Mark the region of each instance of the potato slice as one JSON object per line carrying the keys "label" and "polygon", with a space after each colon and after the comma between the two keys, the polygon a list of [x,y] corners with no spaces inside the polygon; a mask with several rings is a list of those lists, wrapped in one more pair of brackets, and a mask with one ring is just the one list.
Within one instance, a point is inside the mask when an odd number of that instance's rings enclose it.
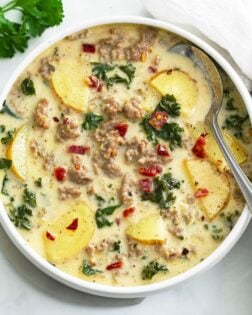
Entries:
{"label": "potato slice", "polygon": [[76,110],[81,112],[86,110],[87,108],[89,92],[89,88],[85,82],[87,75],[87,70],[84,64],[80,62],[73,60],[66,59],[59,63],[55,64],[55,70],[52,74],[52,82],[54,89],[57,94],[62,100],[64,104]]}
{"label": "potato slice", "polygon": [[192,160],[185,160],[185,167],[194,192],[198,191],[198,189],[206,188],[209,192],[207,196],[197,199],[201,207],[205,212],[207,216],[210,220],[214,218],[225,206],[229,200],[230,192],[230,188],[228,179],[226,175],[219,172],[215,166],[207,160],[194,159]]}
{"label": "potato slice", "polygon": [[27,169],[26,168],[26,147],[28,132],[28,126],[29,125],[25,124],[19,128],[15,134],[13,139],[12,141],[8,146],[6,152],[6,158],[12,160],[12,164],[11,169],[14,174],[21,180],[25,180],[26,176]]}
{"label": "potato slice", "polygon": [[[224,157],[221,152],[211,132],[207,126],[202,122],[197,123],[189,126],[189,131],[192,135],[195,140],[203,133],[205,133],[206,145],[206,152],[209,159],[212,162],[217,166],[219,170],[223,172],[229,170],[229,167],[226,162]],[[245,148],[235,137],[231,135],[225,130],[223,132],[223,136],[226,142],[233,154],[239,164],[246,162],[247,158],[248,158],[248,154]]]}
{"label": "potato slice", "polygon": [[[66,259],[71,257],[79,252],[87,246],[94,232],[95,228],[94,216],[88,207],[83,203],[77,203],[70,208],[69,211],[64,214],[57,219],[52,224],[48,224],[43,234],[46,255],[48,260],[53,263],[60,263]],[[78,218],[78,225],[76,230],[67,229],[72,222]],[[55,240],[50,239],[51,237]]]}
{"label": "potato slice", "polygon": [[139,222],[130,224],[126,230],[126,234],[137,241],[147,245],[162,244],[164,243],[165,239],[164,223],[160,215],[158,214],[153,214],[142,218]]}
{"label": "potato slice", "polygon": [[198,92],[197,82],[193,79],[186,73],[180,70],[174,70],[168,70],[160,72],[153,77],[150,82],[150,85],[157,89],[157,91],[163,95],[168,94],[173,95],[181,106],[181,112],[184,116],[188,116],[192,113],[195,108],[197,102]]}

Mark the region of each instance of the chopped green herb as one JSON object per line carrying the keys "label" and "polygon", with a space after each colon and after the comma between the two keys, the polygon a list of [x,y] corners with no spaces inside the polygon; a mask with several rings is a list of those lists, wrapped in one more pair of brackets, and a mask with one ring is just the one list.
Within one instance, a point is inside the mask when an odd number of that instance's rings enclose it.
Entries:
{"label": "chopped green herb", "polygon": [[95,197],[99,206],[103,204],[105,201],[105,199],[99,195],[95,194]]}
{"label": "chopped green herb", "polygon": [[1,143],[5,145],[9,144],[13,139],[13,136],[16,130],[17,129],[14,129],[7,131],[7,135],[5,137],[1,138]]}
{"label": "chopped green herb", "polygon": [[4,125],[0,125],[0,132],[5,132],[5,128],[6,129]]}
{"label": "chopped green herb", "polygon": [[5,100],[2,107],[1,111],[0,109],[0,114],[6,114],[13,117],[17,119],[23,119],[10,110]]}
{"label": "chopped green herb", "polygon": [[28,78],[27,78],[22,81],[20,86],[22,91],[24,95],[35,95],[35,89],[34,84],[32,80]]}
{"label": "chopped green herb", "polygon": [[110,226],[114,223],[110,221],[105,217],[111,215],[116,209],[120,207],[120,205],[116,205],[114,206],[110,206],[102,209],[98,209],[96,212],[95,216],[96,222],[98,228],[102,228],[106,226]]}
{"label": "chopped green herb", "polygon": [[24,202],[28,204],[28,205],[32,207],[36,207],[37,204],[36,199],[36,194],[30,190],[29,190],[27,186],[26,186],[24,190],[23,199]]}
{"label": "chopped green herb", "polygon": [[34,181],[34,183],[37,187],[41,188],[42,186],[42,179],[40,176],[38,179]]}
{"label": "chopped green herb", "polygon": [[147,265],[146,265],[142,271],[142,279],[145,280],[149,280],[153,278],[158,272],[167,272],[168,270],[168,268],[164,265],[159,264],[158,261],[154,260]]}
{"label": "chopped green herb", "polygon": [[237,107],[234,106],[234,98],[229,98],[226,103],[226,110],[232,111],[237,110]]}
{"label": "chopped green herb", "polygon": [[218,240],[219,241],[223,240],[224,236],[225,235],[221,234],[223,231],[223,229],[222,228],[218,228],[216,225],[212,225],[211,230],[211,235],[214,240]]}
{"label": "chopped green herb", "polygon": [[169,123],[166,123],[161,130],[157,130],[151,126],[149,122],[150,118],[149,115],[142,120],[141,125],[142,125],[147,136],[148,140],[153,141],[156,145],[157,141],[157,138],[160,138],[164,140],[169,141],[169,145],[172,151],[176,146],[181,146],[182,144],[182,136],[183,128],[181,128],[178,124],[173,122]]}
{"label": "chopped green herb", "polygon": [[238,138],[242,138],[243,136],[243,124],[248,120],[249,116],[246,114],[245,116],[241,116],[237,114],[235,114],[227,117],[224,123],[224,128],[226,128],[234,131],[234,135]]}
{"label": "chopped green herb", "polygon": [[[108,88],[112,86],[114,85],[112,84],[120,83],[125,84],[128,89],[135,75],[135,71],[136,69],[132,64],[122,65],[111,65],[104,63],[94,62],[93,64],[94,66],[92,70],[93,75],[97,76],[96,77],[104,82]],[[120,76],[120,73],[116,73],[112,76],[108,76],[109,71],[110,72],[114,70],[120,70],[122,74]]]}
{"label": "chopped green herb", "polygon": [[31,215],[32,217],[32,210],[25,205],[20,206],[16,208],[12,205],[14,204],[8,204],[7,206],[9,209],[9,217],[11,221],[15,224],[15,226],[21,229],[30,230],[32,226],[30,220]]}
{"label": "chopped green herb", "polygon": [[84,260],[82,267],[82,273],[86,275],[87,276],[91,276],[97,274],[97,273],[101,273],[102,271],[95,269],[94,269],[89,265],[87,261]]}
{"label": "chopped green herb", "polygon": [[181,112],[180,113],[181,108],[176,99],[173,95],[171,95],[167,94],[163,96],[156,109],[156,111],[159,110],[165,111],[166,112],[172,117],[180,116]]}
{"label": "chopped green herb", "polygon": [[119,241],[114,242],[113,246],[113,250],[111,251],[118,251],[116,252],[120,253],[121,247],[121,240],[117,240]]}
{"label": "chopped green herb", "polygon": [[7,174],[8,173],[6,173],[3,179],[2,184],[1,193],[4,195],[9,196],[9,194],[6,187],[8,180],[9,182],[9,178]]}
{"label": "chopped green herb", "polygon": [[161,209],[165,208],[166,209],[170,208],[170,207],[174,202],[176,198],[176,196],[170,191],[173,189],[179,189],[180,187],[180,182],[176,180],[172,177],[171,173],[167,173],[162,176],[163,177],[158,177],[154,178],[153,183],[153,191],[149,193],[142,193],[142,200],[149,200],[154,203],[157,203]]}
{"label": "chopped green herb", "polygon": [[12,163],[12,161],[8,159],[2,158],[0,158],[0,169],[9,169],[11,167]]}
{"label": "chopped green herb", "polygon": [[86,114],[85,120],[82,125],[82,129],[87,130],[95,130],[103,120],[103,117],[99,115],[95,114],[91,112]]}
{"label": "chopped green herb", "polygon": [[[16,51],[24,52],[28,45],[28,42],[31,37],[35,37],[41,35],[46,28],[60,24],[63,18],[63,6],[61,0],[13,0],[0,7],[0,57],[5,58],[13,57]],[[9,14],[12,16],[13,12],[18,12],[20,15],[20,21],[15,22],[8,18]]]}
{"label": "chopped green herb", "polygon": [[208,224],[204,224],[203,226],[207,231],[209,228]]}

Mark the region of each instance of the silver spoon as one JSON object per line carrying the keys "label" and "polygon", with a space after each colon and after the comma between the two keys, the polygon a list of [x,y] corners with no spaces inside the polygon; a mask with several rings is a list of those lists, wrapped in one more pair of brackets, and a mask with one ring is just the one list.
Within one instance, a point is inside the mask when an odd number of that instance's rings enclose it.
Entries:
{"label": "silver spoon", "polygon": [[222,80],[220,74],[212,60],[201,50],[191,45],[187,44],[182,44],[174,46],[170,50],[171,52],[175,52],[182,55],[186,56],[193,60],[194,62],[203,72],[212,89],[212,104],[210,109],[205,119],[206,123],[210,129],[221,151],[235,178],[246,201],[247,205],[252,213],[252,185],[248,178],[236,160],[228,146],[226,144],[224,139],[220,128],[218,122],[218,115],[221,109],[222,102],[223,96],[223,87]]}

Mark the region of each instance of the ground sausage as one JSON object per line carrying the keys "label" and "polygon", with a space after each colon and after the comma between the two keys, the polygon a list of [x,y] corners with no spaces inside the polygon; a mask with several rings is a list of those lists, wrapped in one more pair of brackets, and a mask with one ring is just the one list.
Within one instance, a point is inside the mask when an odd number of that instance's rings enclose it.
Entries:
{"label": "ground sausage", "polygon": [[48,129],[50,120],[49,119],[49,104],[48,100],[43,98],[39,100],[35,113],[35,122],[37,126],[44,129]]}

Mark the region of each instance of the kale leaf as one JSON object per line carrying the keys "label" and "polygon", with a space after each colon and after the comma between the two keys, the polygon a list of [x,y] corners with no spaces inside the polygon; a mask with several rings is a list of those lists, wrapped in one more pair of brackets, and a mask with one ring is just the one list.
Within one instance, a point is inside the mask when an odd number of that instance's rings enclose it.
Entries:
{"label": "kale leaf", "polygon": [[11,167],[12,163],[12,161],[8,159],[2,158],[0,158],[0,169],[9,169]]}
{"label": "kale leaf", "polygon": [[95,269],[94,269],[89,265],[87,261],[84,260],[82,267],[82,273],[86,275],[87,276],[91,276],[97,274],[97,273],[101,273],[102,271]]}
{"label": "kale leaf", "polygon": [[96,212],[95,216],[96,222],[98,228],[102,228],[106,226],[110,226],[114,223],[110,221],[105,217],[111,215],[112,215],[116,209],[120,207],[122,205],[114,205],[116,206],[111,206],[101,209],[99,208]]}
{"label": "kale leaf", "polygon": [[103,120],[103,117],[99,115],[95,114],[91,112],[86,114],[85,120],[82,124],[82,129],[87,130],[95,130]]}
{"label": "kale leaf", "polygon": [[13,117],[17,119],[23,119],[10,110],[5,100],[2,107],[1,111],[0,109],[0,114],[6,114]]}
{"label": "kale leaf", "polygon": [[34,84],[32,80],[28,78],[27,78],[22,81],[20,86],[22,91],[24,95],[35,95],[35,89]]}
{"label": "kale leaf", "polygon": [[175,117],[180,116],[181,112],[181,107],[178,103],[176,99],[173,95],[165,94],[161,99],[155,111],[160,110],[167,112],[170,115],[168,116]]}
{"label": "kale leaf", "polygon": [[153,278],[157,273],[161,271],[162,272],[167,272],[168,270],[168,268],[164,265],[159,264],[158,261],[154,260],[147,265],[143,268],[142,273],[142,279],[145,280],[149,280]]}

